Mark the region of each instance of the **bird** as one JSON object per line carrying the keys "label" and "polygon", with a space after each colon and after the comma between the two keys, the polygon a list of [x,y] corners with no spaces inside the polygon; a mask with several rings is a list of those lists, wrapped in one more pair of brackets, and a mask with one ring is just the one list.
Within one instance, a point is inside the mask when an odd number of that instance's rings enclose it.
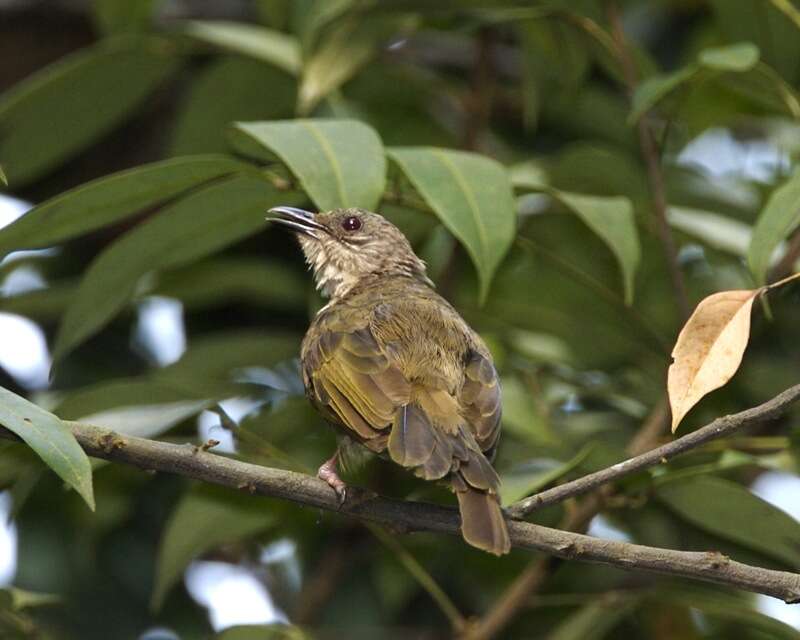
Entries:
{"label": "bird", "polygon": [[[301,371],[307,397],[324,418],[351,440],[411,471],[421,479],[447,483],[456,496],[460,512],[462,537],[471,546],[499,556],[510,552],[510,540],[499,497],[500,478],[491,463],[498,445],[502,407],[499,379],[491,355],[483,340],[435,289],[424,264],[401,231],[382,215],[360,208],[340,208],[317,213],[294,207],[279,206],[269,209],[267,219],[295,234],[320,292],[330,300],[314,316],[301,345]],[[332,457],[320,466],[317,476],[329,484],[343,503],[348,488],[338,475],[338,463],[344,447],[341,443]]]}

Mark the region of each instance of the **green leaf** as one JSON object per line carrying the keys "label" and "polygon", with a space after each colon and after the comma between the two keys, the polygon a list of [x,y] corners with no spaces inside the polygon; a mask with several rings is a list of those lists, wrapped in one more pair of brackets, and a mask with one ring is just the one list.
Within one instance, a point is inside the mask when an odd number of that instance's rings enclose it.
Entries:
{"label": "green leaf", "polygon": [[697,610],[712,618],[731,623],[738,629],[757,630],[767,634],[765,637],[775,640],[798,640],[800,635],[795,628],[756,610],[750,603],[735,595],[718,589],[712,590],[695,585],[681,585],[681,587],[668,587],[660,589],[651,596],[657,605],[662,607],[666,603]]}
{"label": "green leaf", "polygon": [[79,421],[99,425],[121,434],[145,438],[153,438],[162,434],[187,419],[196,415],[214,403],[207,400],[188,400],[179,402],[163,403],[157,403],[151,402],[135,406],[126,406],[82,416]]}
{"label": "green leaf", "polygon": [[22,187],[56,168],[130,116],[144,99],[163,81],[176,70],[178,61],[167,41],[154,38],[120,37],[68,56],[36,73],[14,87],[0,98],[0,163],[4,164],[9,180],[17,187]]}
{"label": "green leaf", "polygon": [[141,277],[149,272],[184,265],[215,252],[256,232],[264,223],[264,213],[270,206],[295,200],[289,194],[278,192],[266,182],[257,178],[241,176],[231,178],[206,187],[167,207],[123,236],[103,251],[92,263],[84,276],[74,299],[65,314],[56,337],[53,359],[57,361],[105,325],[131,298]]}
{"label": "green leaf", "polygon": [[800,170],[796,170],[791,177],[779,187],[773,191],[759,215],[754,227],[748,254],[748,262],[757,285],[762,285],[766,283],[767,273],[773,253],[780,243],[788,237],[800,224]]}
{"label": "green leaf", "polygon": [[203,393],[203,383],[232,380],[238,369],[253,367],[268,367],[299,354],[301,335],[273,330],[269,332],[263,331],[245,330],[240,328],[232,331],[215,333],[194,341],[182,358],[170,366],[158,370],[153,373],[152,379],[174,387],[191,389],[196,393]]}
{"label": "green leaf", "polygon": [[552,429],[543,407],[537,406],[542,402],[542,398],[535,396],[529,386],[524,384],[519,377],[511,375],[503,375],[501,382],[503,398],[503,413],[502,417],[504,432],[515,436],[536,446],[553,445],[559,442]]}
{"label": "green leaf", "polygon": [[777,10],[769,0],[762,2],[731,2],[727,0],[711,0],[707,3],[713,11],[713,26],[722,42],[752,42],[759,47],[764,61],[776,69],[781,76],[792,82],[796,82],[797,74],[800,69],[800,41],[797,37],[797,27]]}
{"label": "green leaf", "polygon": [[236,123],[232,133],[232,142],[242,152],[266,161],[276,156],[291,170],[316,206],[323,210],[351,207],[375,209],[385,188],[386,162],[382,143],[376,132],[369,126],[354,120],[329,120],[299,119],[287,121]]}
{"label": "green leaf", "polygon": [[235,121],[271,120],[291,117],[294,113],[296,98],[296,84],[295,79],[278,69],[253,59],[236,56],[221,56],[199,71],[184,99],[173,132],[170,151],[172,155],[226,152],[229,148],[226,133],[228,125]]}
{"label": "green leaf", "polygon": [[648,78],[637,86],[632,98],[632,108],[629,117],[629,122],[636,122],[648,111],[673,91],[694,77],[698,68],[694,65],[689,65],[670,73],[660,74]]}
{"label": "green leaf", "polygon": [[293,75],[299,74],[301,66],[301,59],[299,43],[294,37],[278,31],[257,25],[225,21],[187,21],[183,31],[191,37],[226,51],[250,57],[268,63]]}
{"label": "green leaf", "polygon": [[599,236],[615,255],[622,271],[626,304],[630,305],[633,301],[634,289],[634,277],[641,258],[641,250],[631,202],[627,197],[610,197],[592,196],[549,189],[550,194],[575,213]]}
{"label": "green leaf", "polygon": [[151,26],[154,10],[161,0],[93,0],[92,6],[94,21],[103,33],[138,32],[145,31]]}
{"label": "green leaf", "polygon": [[241,302],[274,310],[278,309],[302,312],[307,310],[309,291],[311,287],[310,279],[284,262],[256,257],[221,257],[194,264],[179,270],[170,270],[159,277],[152,294],[180,299],[187,311],[213,306],[219,306],[232,302]]}
{"label": "green leaf", "polygon": [[515,234],[516,218],[510,175],[504,166],[490,158],[474,153],[429,147],[395,147],[388,150],[389,156],[394,160],[416,190],[435,212],[445,226],[465,247],[477,270],[480,283],[480,300],[485,301],[494,273],[510,248]]}
{"label": "green leaf", "polygon": [[701,241],[706,245],[741,257],[746,257],[752,236],[752,229],[749,225],[731,217],[708,211],[684,207],[669,207],[667,214],[670,226]]}
{"label": "green leaf", "polygon": [[57,604],[63,602],[63,597],[57,594],[45,593],[30,591],[13,587],[4,590],[4,592],[10,595],[14,611],[24,609]]}
{"label": "green leaf", "polygon": [[593,442],[585,446],[572,458],[565,462],[548,459],[535,460],[507,473],[503,474],[501,488],[501,502],[505,505],[511,504],[527,496],[532,495],[572,471],[584,461],[594,447]]}
{"label": "green leaf", "polygon": [[301,335],[276,332],[237,330],[219,332],[192,338],[188,349],[176,363],[153,371],[150,375],[118,379],[100,383],[72,391],[63,396],[54,410],[62,418],[75,420],[87,415],[108,411],[121,407],[160,404],[166,405],[189,400],[217,400],[246,393],[245,381],[239,382],[241,370],[251,367],[269,367],[297,355],[299,351]]}
{"label": "green leaf", "polygon": [[542,163],[534,160],[530,160],[511,166],[509,169],[510,176],[512,184],[515,189],[526,190],[542,191],[547,189],[550,183],[548,171]]}
{"label": "green leaf", "polygon": [[698,56],[698,62],[704,67],[713,70],[722,71],[741,72],[750,70],[759,62],[760,54],[759,48],[751,42],[741,42],[721,47],[704,49]]}
{"label": "green leaf", "polygon": [[800,568],[800,549],[796,543],[800,536],[800,524],[784,512],[758,497],[742,486],[720,478],[706,475],[701,475],[665,482],[654,487],[656,496],[672,510],[687,521],[717,536],[740,544],[777,560],[793,568]]}
{"label": "green leaf", "polygon": [[0,230],[0,257],[13,250],[43,248],[114,223],[166,201],[192,188],[215,179],[239,172],[255,172],[252,166],[224,156],[207,155],[172,159],[145,165],[100,178],[65,192],[35,207],[9,225]]}
{"label": "green leaf", "polygon": [[226,628],[220,633],[214,636],[214,640],[311,640],[311,636],[305,633],[300,627],[279,623],[268,625],[238,625]]}
{"label": "green leaf", "polygon": [[699,79],[698,73],[702,68],[709,71],[741,73],[752,70],[759,62],[760,53],[758,47],[749,41],[722,47],[705,49],[698,54],[698,64],[691,64],[669,73],[659,74],[649,77],[637,87],[632,99],[632,109],[628,120],[635,123],[648,111],[681,86]]}
{"label": "green leaf", "polygon": [[621,596],[609,595],[607,596],[600,596],[593,601],[579,609],[556,627],[551,633],[547,635],[547,640],[600,640],[608,635],[638,604],[640,598]]}
{"label": "green leaf", "polygon": [[0,386],[0,424],[16,434],[37,453],[46,464],[79,493],[91,509],[95,509],[90,462],[88,458],[75,439],[71,431],[59,418]]}
{"label": "green leaf", "polygon": [[249,538],[273,525],[275,519],[266,502],[224,488],[204,485],[191,488],[177,505],[166,524],[158,552],[155,581],[151,604],[154,609],[159,609],[169,591],[192,560],[221,545]]}
{"label": "green leaf", "polygon": [[353,19],[344,21],[332,28],[330,32],[317,48],[305,64],[298,94],[298,113],[309,114],[319,101],[352,77],[374,54],[377,44],[385,36],[362,19]]}
{"label": "green leaf", "polygon": [[2,166],[0,166],[0,181],[4,186],[8,186],[8,181]]}

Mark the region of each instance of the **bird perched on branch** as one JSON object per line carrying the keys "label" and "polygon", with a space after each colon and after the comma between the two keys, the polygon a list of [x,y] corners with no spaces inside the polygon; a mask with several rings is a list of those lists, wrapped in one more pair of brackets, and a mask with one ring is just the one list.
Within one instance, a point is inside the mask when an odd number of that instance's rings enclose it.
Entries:
{"label": "bird perched on branch", "polygon": [[[496,448],[500,431],[501,404],[498,378],[488,348],[447,301],[436,293],[422,263],[401,231],[378,214],[355,208],[314,213],[291,207],[271,208],[269,219],[295,232],[321,292],[331,299],[315,316],[302,343],[301,358],[305,390],[312,403],[329,421],[372,452],[384,455],[424,479],[447,481],[457,496],[462,522],[462,535],[470,545],[498,555],[509,552],[510,543],[498,496],[499,478],[490,462]],[[337,474],[338,451],[320,467],[318,474],[344,500],[347,487]]]}

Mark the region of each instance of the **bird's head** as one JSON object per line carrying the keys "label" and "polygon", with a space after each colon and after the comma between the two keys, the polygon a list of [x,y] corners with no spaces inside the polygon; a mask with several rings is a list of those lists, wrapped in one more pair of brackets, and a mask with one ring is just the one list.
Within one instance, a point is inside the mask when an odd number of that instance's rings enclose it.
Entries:
{"label": "bird's head", "polygon": [[334,298],[342,296],[363,278],[373,275],[398,275],[416,279],[432,285],[426,274],[424,262],[415,255],[408,241],[399,229],[381,215],[359,208],[335,209],[327,212],[315,213],[292,207],[280,206],[269,210],[270,215],[267,219],[294,232],[300,243],[307,262],[313,271],[317,287],[323,294]]}

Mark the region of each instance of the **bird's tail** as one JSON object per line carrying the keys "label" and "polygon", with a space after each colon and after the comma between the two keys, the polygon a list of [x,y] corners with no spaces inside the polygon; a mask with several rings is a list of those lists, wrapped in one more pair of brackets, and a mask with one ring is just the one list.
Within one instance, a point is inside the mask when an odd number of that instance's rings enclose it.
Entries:
{"label": "bird's tail", "polygon": [[499,499],[496,493],[485,490],[476,489],[463,480],[460,474],[453,474],[453,487],[458,500],[462,524],[461,523],[462,536],[467,543],[477,548],[499,556],[508,553],[510,549],[510,541],[507,528],[500,505]]}

